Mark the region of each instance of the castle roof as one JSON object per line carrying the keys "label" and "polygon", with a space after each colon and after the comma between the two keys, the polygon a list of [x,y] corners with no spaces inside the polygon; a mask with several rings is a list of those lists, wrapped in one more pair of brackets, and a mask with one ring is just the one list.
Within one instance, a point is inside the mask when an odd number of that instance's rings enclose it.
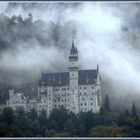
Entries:
{"label": "castle roof", "polygon": [[[60,73],[42,73],[41,80],[39,81],[39,85],[44,84],[46,86],[64,86],[69,85],[69,72],[64,72]],[[97,77],[98,71],[96,70],[80,70],[78,71],[79,79],[78,84],[81,85],[95,84],[95,82]]]}

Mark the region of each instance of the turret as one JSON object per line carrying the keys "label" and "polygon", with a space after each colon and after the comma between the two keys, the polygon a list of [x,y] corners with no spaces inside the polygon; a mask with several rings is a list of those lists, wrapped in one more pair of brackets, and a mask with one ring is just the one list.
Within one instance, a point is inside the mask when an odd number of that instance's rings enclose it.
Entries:
{"label": "turret", "polygon": [[74,41],[72,41],[72,45],[69,58],[69,69],[68,67],[69,71],[74,71],[79,69],[78,64],[78,52],[77,47],[75,47]]}
{"label": "turret", "polygon": [[71,106],[71,111],[76,112],[74,113],[79,113],[78,98],[78,76],[79,78],[78,73],[79,68],[78,63],[78,53],[77,46],[76,48],[73,40],[72,42],[72,46],[70,52],[69,61],[69,65],[68,70],[69,68],[69,84],[71,92],[71,94],[70,92],[72,98],[70,99],[72,99],[71,102],[72,103]]}
{"label": "turret", "polygon": [[14,94],[14,89],[10,89],[9,92],[9,98],[11,99]]}

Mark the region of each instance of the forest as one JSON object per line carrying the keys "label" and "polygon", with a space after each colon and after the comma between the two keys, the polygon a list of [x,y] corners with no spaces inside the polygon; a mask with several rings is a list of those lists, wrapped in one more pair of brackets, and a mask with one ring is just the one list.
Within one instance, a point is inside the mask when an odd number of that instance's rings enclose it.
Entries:
{"label": "forest", "polygon": [[52,111],[48,118],[45,110],[42,110],[38,115],[34,108],[29,112],[25,112],[22,107],[21,109],[20,107],[16,110],[12,110],[12,108],[8,107],[4,108],[0,115],[0,136],[3,137],[139,137],[140,135],[140,117],[137,109],[135,103],[133,103],[131,108],[129,109],[125,109],[127,110],[122,113],[118,113],[114,112],[111,108],[110,100],[108,95],[105,95],[104,102],[100,110],[100,113],[92,113],[91,111],[85,112],[80,112],[79,114],[75,114],[71,112],[67,112],[67,111],[62,105],[60,108],[56,108],[52,110]]}

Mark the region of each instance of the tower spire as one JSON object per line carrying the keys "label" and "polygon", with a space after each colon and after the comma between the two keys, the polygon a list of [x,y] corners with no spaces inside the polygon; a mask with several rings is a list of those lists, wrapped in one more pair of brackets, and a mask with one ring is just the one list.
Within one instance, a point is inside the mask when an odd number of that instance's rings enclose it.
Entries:
{"label": "tower spire", "polygon": [[75,36],[75,32],[73,30],[72,35],[72,45],[71,49],[70,54],[77,54],[78,53],[77,48],[75,45],[74,40]]}

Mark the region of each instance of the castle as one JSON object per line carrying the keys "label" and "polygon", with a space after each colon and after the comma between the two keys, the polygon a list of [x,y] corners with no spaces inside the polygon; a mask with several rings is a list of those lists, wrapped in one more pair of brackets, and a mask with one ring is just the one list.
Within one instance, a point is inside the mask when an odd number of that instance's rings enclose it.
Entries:
{"label": "castle", "polygon": [[44,109],[47,113],[49,115],[53,108],[59,108],[60,106],[64,106],[68,111],[68,112],[72,111],[76,114],[80,112],[84,112],[91,111],[95,113],[99,113],[102,102],[101,82],[98,65],[97,64],[97,69],[89,70],[80,70],[78,64],[78,51],[73,40],[72,45],[69,57],[69,63],[68,72],[54,73],[42,73],[41,79],[39,80],[38,91],[38,99],[31,100],[23,95],[22,93],[14,93],[14,90],[10,90],[9,93],[9,100],[7,100],[7,106],[9,106],[15,109],[20,106],[21,106],[26,110],[24,111],[29,111],[33,108],[35,108],[37,112],[39,112]]}

